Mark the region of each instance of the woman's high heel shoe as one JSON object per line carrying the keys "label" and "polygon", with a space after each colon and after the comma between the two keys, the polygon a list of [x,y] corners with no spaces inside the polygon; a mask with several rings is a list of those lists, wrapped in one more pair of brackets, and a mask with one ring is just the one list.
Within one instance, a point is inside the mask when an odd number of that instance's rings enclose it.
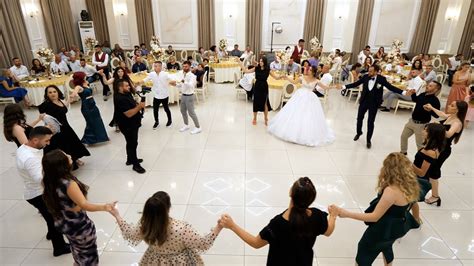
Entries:
{"label": "woman's high heel shoe", "polygon": [[436,203],[436,206],[439,207],[441,206],[441,198],[439,197],[431,197],[437,199],[433,201],[429,201],[429,199],[425,200],[425,204],[426,203],[430,205],[432,205]]}
{"label": "woman's high heel shoe", "polygon": [[256,125],[257,124],[256,119],[253,119],[252,121],[252,125]]}

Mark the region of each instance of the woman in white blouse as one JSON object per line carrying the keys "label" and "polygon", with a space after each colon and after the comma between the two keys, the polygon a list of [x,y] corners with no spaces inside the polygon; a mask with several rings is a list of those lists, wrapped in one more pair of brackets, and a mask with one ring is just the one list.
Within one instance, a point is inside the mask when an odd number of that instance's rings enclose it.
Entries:
{"label": "woman in white blouse", "polygon": [[136,246],[142,241],[148,244],[148,248],[145,252],[140,262],[140,265],[204,265],[203,261],[199,254],[209,249],[213,244],[223,227],[218,224],[207,235],[201,236],[191,225],[186,222],[174,219],[169,216],[169,211],[171,207],[170,198],[166,192],[158,191],[146,201],[143,211],[143,214],[138,224],[135,226],[124,221],[115,207],[110,213],[116,218],[124,239],[128,241],[132,246]]}

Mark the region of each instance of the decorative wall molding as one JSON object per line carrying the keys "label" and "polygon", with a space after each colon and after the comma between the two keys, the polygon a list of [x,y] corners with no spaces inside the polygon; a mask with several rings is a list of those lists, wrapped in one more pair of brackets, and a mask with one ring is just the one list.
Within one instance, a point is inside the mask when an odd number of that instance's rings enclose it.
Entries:
{"label": "decorative wall molding", "polygon": [[43,17],[39,0],[21,0],[20,2],[24,19],[28,34],[31,46],[33,55],[34,55],[34,51],[40,48],[48,47],[48,44],[45,32]]}

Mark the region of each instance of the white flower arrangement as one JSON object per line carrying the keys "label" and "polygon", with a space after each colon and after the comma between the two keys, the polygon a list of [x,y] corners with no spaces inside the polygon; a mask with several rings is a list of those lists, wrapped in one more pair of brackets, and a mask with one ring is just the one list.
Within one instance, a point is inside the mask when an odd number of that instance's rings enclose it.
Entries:
{"label": "white flower arrangement", "polygon": [[52,60],[54,56],[52,49],[48,48],[41,48],[36,51],[36,57],[40,59],[41,60],[43,64],[48,65]]}
{"label": "white flower arrangement", "polygon": [[165,49],[160,46],[160,40],[158,36],[152,36],[151,39],[150,44],[151,50],[150,52],[152,56],[153,56],[155,60],[159,60],[163,62],[165,62],[168,60],[169,56],[165,53]]}
{"label": "white flower arrangement", "polygon": [[284,50],[279,50],[281,51],[277,51],[275,54],[279,61],[283,64],[287,64],[290,58],[291,58],[291,54],[287,52]]}
{"label": "white flower arrangement", "polygon": [[314,51],[320,48],[321,46],[321,44],[319,40],[315,35],[310,41],[311,52],[312,51]]}
{"label": "white flower arrangement", "polygon": [[222,51],[226,51],[227,46],[228,44],[226,39],[221,39],[219,42],[219,47]]}
{"label": "white flower arrangement", "polygon": [[403,46],[404,42],[398,39],[394,39],[391,45],[391,49],[387,55],[387,60],[390,64],[390,62],[395,62],[393,63],[398,64],[401,57],[400,52],[401,47]]}
{"label": "white flower arrangement", "polygon": [[94,48],[98,43],[98,41],[91,37],[88,37],[84,39],[84,43],[88,50],[93,50]]}

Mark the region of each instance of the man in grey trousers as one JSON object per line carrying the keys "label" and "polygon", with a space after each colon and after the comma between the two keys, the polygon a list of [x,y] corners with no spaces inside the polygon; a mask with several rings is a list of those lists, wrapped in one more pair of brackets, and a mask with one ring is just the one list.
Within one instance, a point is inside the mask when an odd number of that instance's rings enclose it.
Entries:
{"label": "man in grey trousers", "polygon": [[178,83],[175,82],[170,84],[175,85],[180,89],[182,95],[180,105],[180,110],[183,117],[184,125],[180,130],[181,133],[190,129],[188,122],[188,113],[193,121],[195,128],[190,131],[191,134],[199,134],[202,130],[200,127],[198,119],[194,109],[194,93],[196,85],[197,80],[195,75],[190,71],[191,67],[191,64],[189,61],[183,62],[183,80]]}

